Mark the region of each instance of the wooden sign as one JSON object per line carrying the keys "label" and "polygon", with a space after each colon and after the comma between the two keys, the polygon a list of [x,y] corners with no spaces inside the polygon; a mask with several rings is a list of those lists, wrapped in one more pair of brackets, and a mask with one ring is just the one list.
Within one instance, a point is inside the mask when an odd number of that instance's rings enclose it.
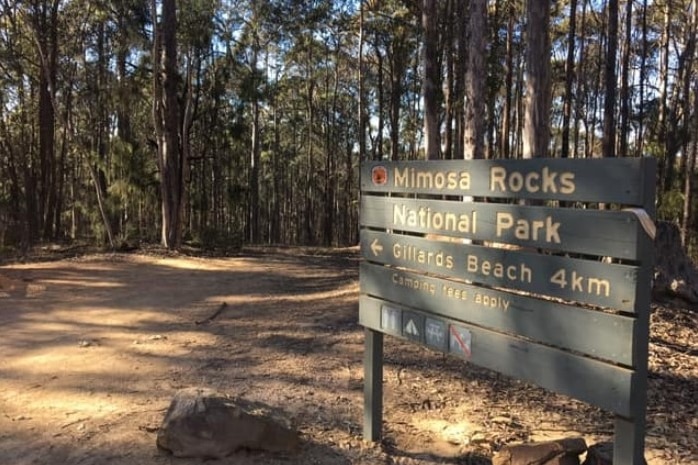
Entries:
{"label": "wooden sign", "polygon": [[[359,319],[366,331],[364,436],[374,441],[379,437],[382,414],[382,369],[383,333],[405,339],[581,400],[617,414],[614,464],[637,465],[643,461],[650,292],[652,269],[652,225],[648,218],[654,216],[654,159],[538,160],[371,162],[361,166],[361,293]],[[523,199],[535,199],[536,205],[525,205]]]}
{"label": "wooden sign", "polygon": [[361,234],[361,248],[363,257],[368,260],[390,266],[408,268],[446,277],[459,278],[469,282],[495,287],[500,287],[579,302],[631,312],[635,311],[637,277],[639,272],[638,266],[609,264],[598,261],[571,258],[553,255],[432,240],[418,237],[363,230]]}
{"label": "wooden sign", "polygon": [[648,158],[612,158],[608,159],[542,159],[520,160],[468,160],[389,162],[365,162],[361,168],[361,191],[365,193],[371,192],[449,195],[498,198],[536,199],[615,203],[629,205],[643,205],[649,197],[654,196],[654,186],[645,184],[644,175],[655,161]]}
{"label": "wooden sign", "polygon": [[361,202],[361,226],[398,231],[441,235],[548,249],[553,250],[629,259],[638,259],[638,245],[642,231],[638,227],[638,218],[630,211],[610,211],[563,209],[469,202],[462,202],[385,197],[363,196]]}

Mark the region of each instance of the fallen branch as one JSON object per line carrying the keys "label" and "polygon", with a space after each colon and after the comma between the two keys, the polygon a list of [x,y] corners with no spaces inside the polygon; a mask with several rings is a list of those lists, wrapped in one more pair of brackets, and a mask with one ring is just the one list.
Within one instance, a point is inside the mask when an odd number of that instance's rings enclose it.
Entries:
{"label": "fallen branch", "polygon": [[196,325],[205,324],[209,323],[219,316],[222,312],[227,306],[227,302],[222,302],[216,310],[215,312],[214,312],[208,317],[202,320],[196,320],[195,323]]}

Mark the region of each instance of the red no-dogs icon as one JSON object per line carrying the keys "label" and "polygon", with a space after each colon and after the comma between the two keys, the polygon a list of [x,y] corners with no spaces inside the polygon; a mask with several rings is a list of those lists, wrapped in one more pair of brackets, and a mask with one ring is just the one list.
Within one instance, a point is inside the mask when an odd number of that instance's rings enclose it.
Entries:
{"label": "red no-dogs icon", "polygon": [[388,173],[387,169],[383,166],[375,166],[372,170],[372,181],[374,185],[385,185],[388,181]]}

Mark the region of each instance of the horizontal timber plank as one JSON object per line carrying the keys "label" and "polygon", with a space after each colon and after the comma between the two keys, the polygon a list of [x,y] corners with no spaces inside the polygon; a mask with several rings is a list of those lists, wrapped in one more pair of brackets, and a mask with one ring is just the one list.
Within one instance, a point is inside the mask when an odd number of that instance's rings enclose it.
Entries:
{"label": "horizontal timber plank", "polygon": [[[570,396],[625,417],[632,417],[630,397],[634,374],[631,370],[580,356],[558,349],[544,346],[513,337],[443,319],[447,325],[454,324],[468,329],[472,335],[469,360],[476,365],[493,370],[508,376],[530,382],[549,390]],[[398,310],[404,315],[429,317],[415,309],[365,296],[360,296],[359,320],[362,325],[376,331],[386,332],[381,325],[381,309],[385,306]],[[407,334],[386,333],[409,339]]]}
{"label": "horizontal timber plank", "polygon": [[[574,201],[615,203],[648,208],[646,193],[642,190],[646,179],[653,176],[654,160],[643,158],[565,159],[545,158],[528,160],[455,160],[433,161],[403,161],[399,162],[377,161],[363,163],[361,169],[361,189],[365,192],[405,192],[426,194],[470,196],[499,198],[552,199]],[[385,168],[380,176],[374,176],[374,168]]]}
{"label": "horizontal timber plank", "polygon": [[502,288],[512,289],[630,312],[635,312],[636,287],[638,267],[626,265],[608,264],[601,262],[502,249],[453,242],[432,240],[418,237],[363,229],[360,234],[362,257],[373,262],[469,281],[473,283]]}
{"label": "horizontal timber plank", "polygon": [[444,235],[478,240],[499,242],[568,252],[635,260],[639,258],[638,235],[641,227],[637,218],[633,213],[624,211],[579,210],[455,201],[431,200],[363,195],[361,201],[360,222],[362,226],[419,233]]}
{"label": "horizontal timber plank", "polygon": [[634,318],[602,312],[504,292],[364,262],[360,266],[360,285],[361,293],[406,305],[448,318],[526,337],[542,343],[582,353],[632,367]]}

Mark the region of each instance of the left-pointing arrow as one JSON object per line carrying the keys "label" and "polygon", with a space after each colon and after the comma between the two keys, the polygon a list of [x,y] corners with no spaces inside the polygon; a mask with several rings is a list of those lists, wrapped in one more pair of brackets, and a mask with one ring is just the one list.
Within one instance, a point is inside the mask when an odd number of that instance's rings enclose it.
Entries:
{"label": "left-pointing arrow", "polygon": [[374,256],[378,256],[383,250],[383,246],[378,242],[378,239],[374,239],[370,246],[372,253],[373,251]]}

